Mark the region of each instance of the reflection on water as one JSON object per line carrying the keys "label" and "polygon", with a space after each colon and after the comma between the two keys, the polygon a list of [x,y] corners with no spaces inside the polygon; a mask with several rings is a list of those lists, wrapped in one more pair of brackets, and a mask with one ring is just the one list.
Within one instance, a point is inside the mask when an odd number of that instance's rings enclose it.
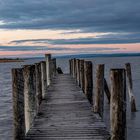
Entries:
{"label": "reflection on water", "polygon": [[[138,112],[134,113],[130,113],[130,106],[128,102],[127,107],[127,129],[128,127],[127,134],[127,139],[130,140],[139,140],[140,138],[140,114],[139,110],[140,106],[140,95],[139,91],[140,83],[140,60],[139,62],[140,57],[123,57],[119,58],[112,57],[114,58],[109,58],[105,57],[107,58],[92,58],[87,60],[92,60],[92,61],[94,65],[94,73],[95,73],[96,64],[100,64],[104,63],[105,65],[105,76],[108,82],[109,83],[110,83],[109,76],[109,72],[110,68],[117,68],[124,67],[125,62],[130,62],[132,65],[133,82],[134,88],[134,93],[136,97],[136,100]],[[29,64],[40,61],[39,59],[33,60],[27,60],[26,62],[10,63],[3,63],[5,64],[0,63],[0,140],[12,140],[13,129],[12,128],[13,126],[12,122],[13,118],[12,113],[12,89],[11,84],[12,86],[11,79],[11,68],[15,68],[25,64]],[[57,59],[57,65],[61,67],[62,68],[64,73],[68,73],[69,71],[68,63],[68,59]],[[109,129],[109,104],[105,101],[105,106],[104,119]],[[94,74],[93,73],[94,78],[95,80],[95,74]]]}

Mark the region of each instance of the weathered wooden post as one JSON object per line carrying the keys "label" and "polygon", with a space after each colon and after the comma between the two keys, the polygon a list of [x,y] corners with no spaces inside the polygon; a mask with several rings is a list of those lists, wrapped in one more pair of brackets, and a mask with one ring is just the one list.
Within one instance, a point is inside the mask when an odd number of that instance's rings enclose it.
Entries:
{"label": "weathered wooden post", "polygon": [[23,73],[23,69],[19,68],[20,69],[12,69],[12,83],[13,99],[13,104],[14,120],[14,140],[24,140],[25,138],[25,122],[24,105],[24,84]]}
{"label": "weathered wooden post", "polygon": [[24,85],[24,102],[25,110],[24,108],[25,112],[25,119],[26,133],[28,132],[31,127],[32,124],[35,116],[37,112],[36,97],[36,85],[35,70],[35,66],[33,65],[25,65],[23,69]]}
{"label": "weathered wooden post", "polygon": [[104,105],[104,64],[100,64],[97,66],[96,75],[96,86],[94,100],[94,111],[95,113],[99,113],[100,116],[103,117]]}
{"label": "weathered wooden post", "polygon": [[104,90],[106,94],[109,104],[110,102],[110,92],[106,79],[104,77]]}
{"label": "weathered wooden post", "polygon": [[125,69],[112,69],[110,73],[111,81],[111,94],[110,111],[111,129],[111,140],[126,140],[126,78]]}
{"label": "weathered wooden post", "polygon": [[74,59],[72,59],[72,76],[74,79]]}
{"label": "weathered wooden post", "polygon": [[74,59],[76,58],[72,59],[72,69],[73,67],[72,71],[73,75],[72,75],[74,79],[76,75],[76,59]]}
{"label": "weathered wooden post", "polygon": [[72,75],[72,59],[70,59],[69,62],[69,67],[70,75]]}
{"label": "weathered wooden post", "polygon": [[50,72],[50,64],[51,58],[51,54],[45,54],[46,61],[46,65],[47,79],[47,86],[49,86],[51,81]]}
{"label": "weathered wooden post", "polygon": [[78,86],[79,84],[79,59],[76,59],[76,79]]}
{"label": "weathered wooden post", "polygon": [[74,78],[76,78],[76,59],[74,57]]}
{"label": "weathered wooden post", "polygon": [[80,81],[80,77],[81,79],[80,74],[80,60],[78,60],[78,82],[79,88],[81,86]]}
{"label": "weathered wooden post", "polygon": [[84,91],[86,92],[84,92],[88,99],[91,104],[92,104],[93,98],[92,100],[93,90],[93,79],[92,75],[93,77],[92,72],[92,62],[90,61],[85,61],[84,64],[84,70],[85,74],[84,72],[84,77],[85,83],[84,81],[85,86],[84,84]]}
{"label": "weathered wooden post", "polygon": [[75,79],[77,83],[77,59],[75,59]]}
{"label": "weathered wooden post", "polygon": [[80,78],[79,85],[82,89],[82,84],[83,76],[82,78],[83,74],[84,66],[84,61],[82,60],[80,60],[79,65],[79,76]]}
{"label": "weathered wooden post", "polygon": [[37,113],[39,113],[39,107],[41,103],[42,99],[42,88],[41,75],[41,64],[40,63],[36,63],[35,66],[36,82],[36,91],[37,105]]}
{"label": "weathered wooden post", "polygon": [[53,78],[56,74],[56,58],[53,58],[52,61],[52,76]]}
{"label": "weathered wooden post", "polygon": [[84,87],[85,83],[83,82],[85,82],[84,75],[84,60],[80,60],[80,86],[82,89],[84,93]]}
{"label": "weathered wooden post", "polygon": [[56,58],[54,58],[50,60],[50,77],[51,79],[55,76],[56,72]]}
{"label": "weathered wooden post", "polygon": [[136,112],[137,111],[136,107],[135,98],[133,92],[133,85],[132,78],[131,65],[130,63],[126,63],[125,65],[126,69],[126,73],[127,77],[128,81],[127,79],[128,83],[128,89],[129,97],[130,101],[131,109],[132,112]]}
{"label": "weathered wooden post", "polygon": [[46,77],[47,79],[46,72],[46,62],[44,61],[39,62],[41,63],[41,73],[42,87],[42,97],[44,100],[47,89],[47,81]]}

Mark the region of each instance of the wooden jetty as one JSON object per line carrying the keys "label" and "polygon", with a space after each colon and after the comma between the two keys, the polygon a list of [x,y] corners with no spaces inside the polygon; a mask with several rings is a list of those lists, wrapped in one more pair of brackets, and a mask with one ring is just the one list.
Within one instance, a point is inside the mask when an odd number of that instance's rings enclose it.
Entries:
{"label": "wooden jetty", "polygon": [[[22,68],[12,69],[13,85],[13,100],[14,122],[14,140],[78,140],[76,139],[83,140],[126,140],[126,74],[125,69],[111,69],[110,73],[111,85],[110,90],[106,80],[104,76],[104,64],[98,64],[96,71],[96,82],[95,91],[93,88],[93,69],[92,62],[83,60],[75,59],[71,59],[69,62],[70,70],[70,74],[58,74],[57,72],[56,59],[51,59],[50,53],[45,55],[46,60],[32,65],[26,65]],[[104,121],[103,123],[104,99],[104,92],[105,92],[109,101],[110,105],[110,125],[111,131],[107,130]]]}
{"label": "wooden jetty", "polygon": [[29,131],[26,136],[26,140],[53,140],[51,139],[60,140],[65,140],[69,139],[73,140],[77,139],[82,140],[107,140],[109,136],[109,132],[107,131],[105,126],[102,120],[99,116],[98,114],[94,114],[91,110],[92,110],[91,106],[80,88],[75,84],[75,80],[69,75],[64,74],[62,75],[57,75],[52,81],[52,83],[48,90],[44,100],[42,102],[40,109],[39,115],[37,115],[34,121],[33,125]]}

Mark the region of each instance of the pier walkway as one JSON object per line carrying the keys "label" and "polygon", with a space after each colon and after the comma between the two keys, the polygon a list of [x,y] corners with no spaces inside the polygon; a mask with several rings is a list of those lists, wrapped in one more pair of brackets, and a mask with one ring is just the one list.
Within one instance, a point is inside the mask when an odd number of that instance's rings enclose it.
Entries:
{"label": "pier walkway", "polygon": [[39,114],[36,116],[32,127],[31,127],[29,131],[26,135],[26,140],[108,140],[110,136],[109,133],[106,128],[104,123],[97,113],[96,115],[92,110],[92,108],[85,95],[78,85],[76,83],[74,78],[73,78],[68,74],[61,74],[63,75],[58,75],[53,78],[50,86],[47,91],[45,98],[42,102],[40,106]]}

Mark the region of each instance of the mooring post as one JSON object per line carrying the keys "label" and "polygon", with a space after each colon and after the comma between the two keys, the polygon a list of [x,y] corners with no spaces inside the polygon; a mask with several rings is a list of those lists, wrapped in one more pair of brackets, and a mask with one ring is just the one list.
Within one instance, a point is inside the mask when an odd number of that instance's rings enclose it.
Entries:
{"label": "mooring post", "polygon": [[35,70],[35,66],[33,65],[25,65],[23,69],[24,85],[24,102],[25,110],[24,108],[25,112],[25,119],[26,133],[28,132],[31,127],[35,116],[37,112],[36,97],[36,85]]}
{"label": "mooring post", "polygon": [[56,72],[56,58],[54,58],[50,60],[50,77],[51,79],[55,76]]}
{"label": "mooring post", "polygon": [[81,86],[80,81],[80,77],[81,79],[80,74],[80,60],[78,60],[78,82],[79,88]]}
{"label": "mooring post", "polygon": [[104,64],[99,64],[98,66],[97,64],[96,77],[96,85],[95,89],[94,104],[94,111],[95,113],[99,113],[99,114],[103,119],[104,104]]}
{"label": "mooring post", "polygon": [[104,77],[104,90],[106,94],[109,104],[110,102],[110,92],[106,79]]}
{"label": "mooring post", "polygon": [[136,107],[135,98],[133,92],[133,85],[132,78],[131,65],[130,63],[126,63],[125,65],[126,69],[126,73],[127,77],[128,81],[127,79],[128,83],[128,89],[129,97],[130,101],[131,109],[132,112],[136,112],[137,111]]}
{"label": "mooring post", "polygon": [[79,59],[76,59],[76,81],[79,86]]}
{"label": "mooring post", "polygon": [[90,61],[85,61],[84,64],[84,73],[85,71],[84,77],[85,83],[84,81],[85,86],[84,84],[84,91],[86,92],[84,92],[88,99],[91,104],[92,104],[93,98],[92,100],[93,90],[93,79],[92,75],[93,77],[92,72],[92,62]]}
{"label": "mooring post", "polygon": [[46,77],[47,79],[46,72],[46,61],[42,61],[40,62],[41,64],[41,74],[42,88],[42,97],[44,100],[45,96],[47,89],[47,81]]}
{"label": "mooring post", "polygon": [[84,81],[85,83],[84,76],[84,60],[80,60],[80,86],[82,89],[84,93]]}
{"label": "mooring post", "polygon": [[74,79],[74,59],[72,59],[72,76]]}
{"label": "mooring post", "polygon": [[72,63],[71,65],[72,60],[70,58],[69,63],[69,72],[71,76],[72,74]]}
{"label": "mooring post", "polygon": [[74,57],[74,78],[76,78],[76,59]]}
{"label": "mooring post", "polygon": [[72,76],[74,79],[74,59],[72,59]]}
{"label": "mooring post", "polygon": [[110,73],[111,81],[111,93],[110,108],[110,112],[111,130],[111,140],[126,140],[126,76],[125,69],[112,69]]}
{"label": "mooring post", "polygon": [[37,106],[37,113],[39,113],[39,107],[41,103],[42,99],[42,88],[41,75],[41,63],[36,63],[35,66],[36,82],[36,92]]}
{"label": "mooring post", "polygon": [[77,84],[77,58],[75,61],[75,78]]}
{"label": "mooring post", "polygon": [[51,58],[51,54],[45,54],[46,61],[46,65],[47,79],[47,86],[49,86],[51,81],[50,72],[50,64]]}
{"label": "mooring post", "polygon": [[49,63],[49,67],[50,77],[50,82],[51,82],[53,75],[53,60],[51,59]]}
{"label": "mooring post", "polygon": [[13,110],[14,116],[13,120],[14,124],[14,140],[24,140],[25,138],[25,122],[24,105],[24,82],[23,73],[23,69],[19,68],[20,69],[12,69],[12,85],[13,101]]}
{"label": "mooring post", "polygon": [[53,58],[53,76],[57,75],[56,74],[57,65],[56,62],[56,58]]}

